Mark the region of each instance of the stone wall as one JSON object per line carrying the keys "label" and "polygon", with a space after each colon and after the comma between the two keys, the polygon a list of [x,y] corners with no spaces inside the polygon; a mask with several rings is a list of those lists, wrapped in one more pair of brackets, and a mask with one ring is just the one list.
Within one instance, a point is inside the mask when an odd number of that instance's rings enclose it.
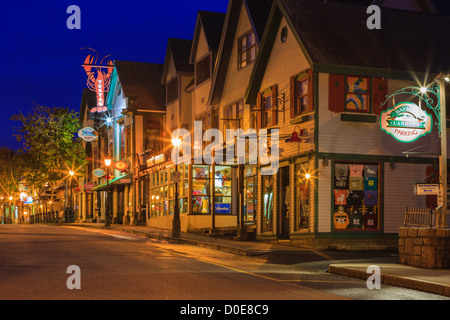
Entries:
{"label": "stone wall", "polygon": [[435,268],[450,268],[450,229],[438,229],[411,227],[401,227],[399,230],[399,262],[402,264],[409,265],[415,267],[430,269]]}

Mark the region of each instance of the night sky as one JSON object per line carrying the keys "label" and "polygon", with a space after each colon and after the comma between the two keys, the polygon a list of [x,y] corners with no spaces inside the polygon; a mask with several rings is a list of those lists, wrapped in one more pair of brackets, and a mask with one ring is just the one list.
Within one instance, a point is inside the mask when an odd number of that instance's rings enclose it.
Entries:
{"label": "night sky", "polygon": [[[68,107],[79,112],[82,91],[86,84],[85,73],[81,65],[90,51],[80,49],[86,47],[94,48],[101,57],[111,55],[110,59],[158,63],[164,63],[168,37],[192,39],[198,10],[226,12],[228,0],[220,0],[112,1],[79,1],[46,0],[44,1],[10,1],[2,3],[2,9],[0,15],[1,70],[0,85],[1,94],[0,105],[0,145],[16,149],[21,146],[13,136],[13,127],[20,124],[9,118],[21,111],[27,115],[33,104],[52,107],[57,106]],[[77,5],[81,11],[81,30],[69,30],[66,25],[66,20],[72,15],[65,12],[70,5]]]}

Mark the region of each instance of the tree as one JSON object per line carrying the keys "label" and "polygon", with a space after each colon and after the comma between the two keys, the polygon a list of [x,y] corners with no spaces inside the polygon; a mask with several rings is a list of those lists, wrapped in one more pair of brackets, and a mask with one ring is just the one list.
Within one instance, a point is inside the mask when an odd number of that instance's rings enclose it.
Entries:
{"label": "tree", "polygon": [[29,159],[28,164],[28,169],[24,177],[28,184],[41,189],[45,186],[52,186],[57,182],[67,177],[69,170],[81,173],[84,169],[86,161],[85,151],[80,139],[76,135],[79,129],[79,121],[77,113],[67,108],[57,107],[50,107],[35,105],[29,113],[25,116],[21,111],[19,114],[13,115],[11,119],[20,122],[20,126],[15,128],[17,141],[23,141],[23,149]]}

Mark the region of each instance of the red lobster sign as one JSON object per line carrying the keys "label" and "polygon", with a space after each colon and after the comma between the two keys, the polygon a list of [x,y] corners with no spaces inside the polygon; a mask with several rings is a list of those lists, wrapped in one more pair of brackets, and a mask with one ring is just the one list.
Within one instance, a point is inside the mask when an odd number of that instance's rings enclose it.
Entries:
{"label": "red lobster sign", "polygon": [[112,60],[108,60],[108,61],[106,66],[102,66],[103,61],[109,56],[105,56],[101,61],[99,65],[97,65],[98,55],[96,51],[92,49],[88,48],[96,53],[95,55],[88,55],[85,60],[83,65],[82,65],[87,75],[87,87],[92,91],[96,92],[97,102],[97,106],[89,110],[94,113],[97,112],[99,113],[104,112],[108,109],[105,105],[105,93],[109,90],[110,80],[111,74],[114,68]]}

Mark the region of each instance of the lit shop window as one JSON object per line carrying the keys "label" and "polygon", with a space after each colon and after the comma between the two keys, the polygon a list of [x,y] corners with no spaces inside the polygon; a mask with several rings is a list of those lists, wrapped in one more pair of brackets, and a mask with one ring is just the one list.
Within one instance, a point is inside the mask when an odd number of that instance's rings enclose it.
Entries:
{"label": "lit shop window", "polygon": [[210,166],[193,166],[193,195],[192,193],[193,213],[195,214],[210,214]]}
{"label": "lit shop window", "polygon": [[297,164],[295,167],[295,197],[294,201],[295,205],[294,209],[295,211],[294,219],[295,227],[295,231],[309,228],[310,210],[310,183],[311,179],[309,175],[309,163],[304,164]]}
{"label": "lit shop window", "polygon": [[271,231],[273,230],[273,206],[274,196],[273,192],[274,176],[270,175],[262,175],[262,197],[263,195],[262,204],[263,208],[262,215],[262,222],[261,220],[262,228],[262,232]]}
{"label": "lit shop window", "polygon": [[379,164],[375,163],[341,163],[335,163],[334,168],[334,191],[332,195],[334,200],[333,221],[333,226],[335,231],[380,231],[379,204]]}

